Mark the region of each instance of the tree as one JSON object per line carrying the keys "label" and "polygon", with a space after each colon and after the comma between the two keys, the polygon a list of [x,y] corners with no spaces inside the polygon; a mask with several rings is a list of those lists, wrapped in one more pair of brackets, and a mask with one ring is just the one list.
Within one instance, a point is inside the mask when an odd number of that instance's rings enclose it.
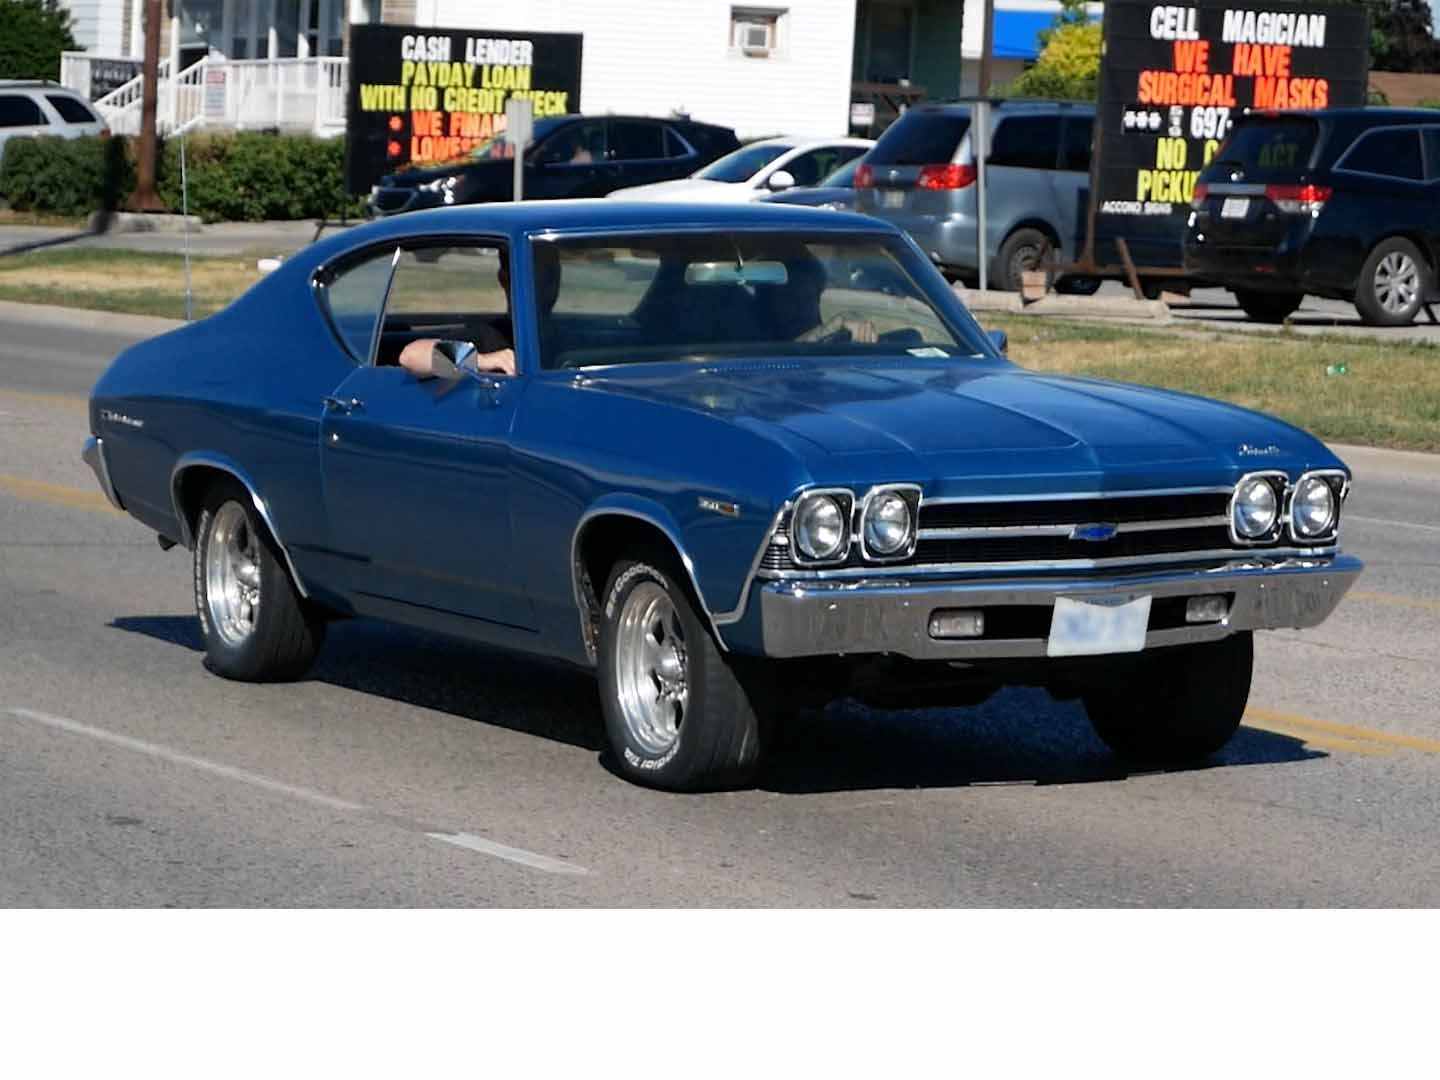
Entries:
{"label": "tree", "polygon": [[1043,50],[1036,62],[1005,89],[1006,96],[1075,100],[1094,100],[1097,92],[1101,50],[1102,28],[1097,22],[1065,22],[1049,30]]}
{"label": "tree", "polygon": [[1434,37],[1432,15],[1429,0],[1365,0],[1371,19],[1371,42],[1372,68],[1376,70],[1407,72],[1440,72],[1440,44]]}
{"label": "tree", "polygon": [[0,78],[19,79],[58,79],[60,71],[60,53],[78,47],[71,32],[69,12],[58,5],[58,0],[0,0],[0,24],[5,30],[0,36]]}

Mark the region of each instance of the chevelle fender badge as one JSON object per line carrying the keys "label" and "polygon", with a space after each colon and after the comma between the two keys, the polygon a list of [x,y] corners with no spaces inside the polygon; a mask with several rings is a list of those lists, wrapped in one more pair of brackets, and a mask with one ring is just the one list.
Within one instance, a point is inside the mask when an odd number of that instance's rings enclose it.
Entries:
{"label": "chevelle fender badge", "polygon": [[1276,456],[1282,453],[1281,449],[1278,445],[1273,443],[1262,446],[1258,446],[1246,443],[1241,443],[1236,450],[1240,456]]}
{"label": "chevelle fender badge", "polygon": [[107,409],[101,409],[100,414],[101,420],[135,428],[144,428],[145,421],[133,418],[127,415]]}
{"label": "chevelle fender badge", "polygon": [[1118,533],[1118,526],[1113,523],[1092,523],[1074,526],[1068,539],[1093,542],[1103,542],[1111,539]]}
{"label": "chevelle fender badge", "polygon": [[729,517],[739,517],[739,508],[737,504],[701,495],[698,499],[698,505],[701,510],[719,514]]}

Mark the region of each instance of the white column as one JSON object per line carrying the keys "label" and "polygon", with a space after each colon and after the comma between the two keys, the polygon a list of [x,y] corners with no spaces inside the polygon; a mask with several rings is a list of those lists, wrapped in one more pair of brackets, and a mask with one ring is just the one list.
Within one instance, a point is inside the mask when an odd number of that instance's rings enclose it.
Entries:
{"label": "white column", "polygon": [[219,51],[228,58],[233,50],[233,42],[235,34],[235,23],[234,0],[224,0],[223,5],[222,28],[222,39]]}
{"label": "white column", "polygon": [[144,0],[129,0],[131,8],[131,32],[129,46],[127,52],[128,56],[143,59],[144,51],[144,17],[145,5]]}
{"label": "white column", "polygon": [[268,0],[268,18],[267,57],[274,58],[278,56],[279,42],[276,28],[277,16],[277,0]]}
{"label": "white column", "polygon": [[300,0],[298,17],[296,55],[300,58],[307,58],[310,54],[308,36],[309,17],[314,0]]}

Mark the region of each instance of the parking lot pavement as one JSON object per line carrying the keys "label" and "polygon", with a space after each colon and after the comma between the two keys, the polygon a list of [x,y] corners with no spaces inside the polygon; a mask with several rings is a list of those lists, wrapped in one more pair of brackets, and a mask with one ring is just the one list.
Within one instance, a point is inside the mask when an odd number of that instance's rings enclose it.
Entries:
{"label": "parking lot pavement", "polygon": [[[1300,310],[1290,318],[1290,326],[1296,332],[1304,334],[1345,334],[1385,341],[1409,340],[1440,344],[1440,325],[1432,324],[1423,313],[1413,326],[1392,328],[1367,326],[1362,323],[1354,306],[1349,303],[1308,296]],[[1281,332],[1281,327],[1251,321],[1228,290],[1216,288],[1194,289],[1187,302],[1171,303],[1171,314],[1176,319],[1211,326],[1217,329],[1262,332]],[[1133,295],[1129,287],[1118,282],[1106,282],[1096,296],[1123,298]],[[1436,305],[1436,315],[1440,318],[1440,305]]]}
{"label": "parking lot pavement", "polygon": [[22,332],[0,316],[0,864],[0,906],[563,905],[1434,906],[1440,902],[1440,713],[1440,467],[1434,457],[1354,451],[1355,483],[1343,540],[1369,567],[1334,617],[1317,631],[1261,635],[1250,712],[1240,734],[1206,769],[1126,773],[1089,732],[1082,709],[1032,690],[1009,689],[979,708],[880,713],[845,704],[795,718],[755,790],[683,798],[622,783],[599,762],[599,712],[592,678],[364,620],[335,624],[314,672],[299,684],[258,686],[219,680],[202,667],[185,551],[160,552],[148,530],[109,508],[76,453],[87,428],[84,395],[108,359],[140,330]]}

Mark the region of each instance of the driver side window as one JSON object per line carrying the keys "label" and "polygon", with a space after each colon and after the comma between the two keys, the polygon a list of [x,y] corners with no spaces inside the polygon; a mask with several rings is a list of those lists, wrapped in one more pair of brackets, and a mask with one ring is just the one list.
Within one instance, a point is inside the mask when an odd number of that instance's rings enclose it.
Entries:
{"label": "driver side window", "polygon": [[385,299],[385,293],[398,252],[392,246],[377,252],[373,252],[353,262],[327,272],[327,278],[323,279],[322,302],[333,329],[354,361],[363,365],[370,363],[375,331]]}
{"label": "driver side window", "polygon": [[442,243],[410,246],[399,251],[386,305],[376,365],[397,364],[401,351],[411,342],[422,338],[470,343],[482,354],[510,347],[513,340],[508,297],[508,262],[503,245],[483,242],[472,244]]}

